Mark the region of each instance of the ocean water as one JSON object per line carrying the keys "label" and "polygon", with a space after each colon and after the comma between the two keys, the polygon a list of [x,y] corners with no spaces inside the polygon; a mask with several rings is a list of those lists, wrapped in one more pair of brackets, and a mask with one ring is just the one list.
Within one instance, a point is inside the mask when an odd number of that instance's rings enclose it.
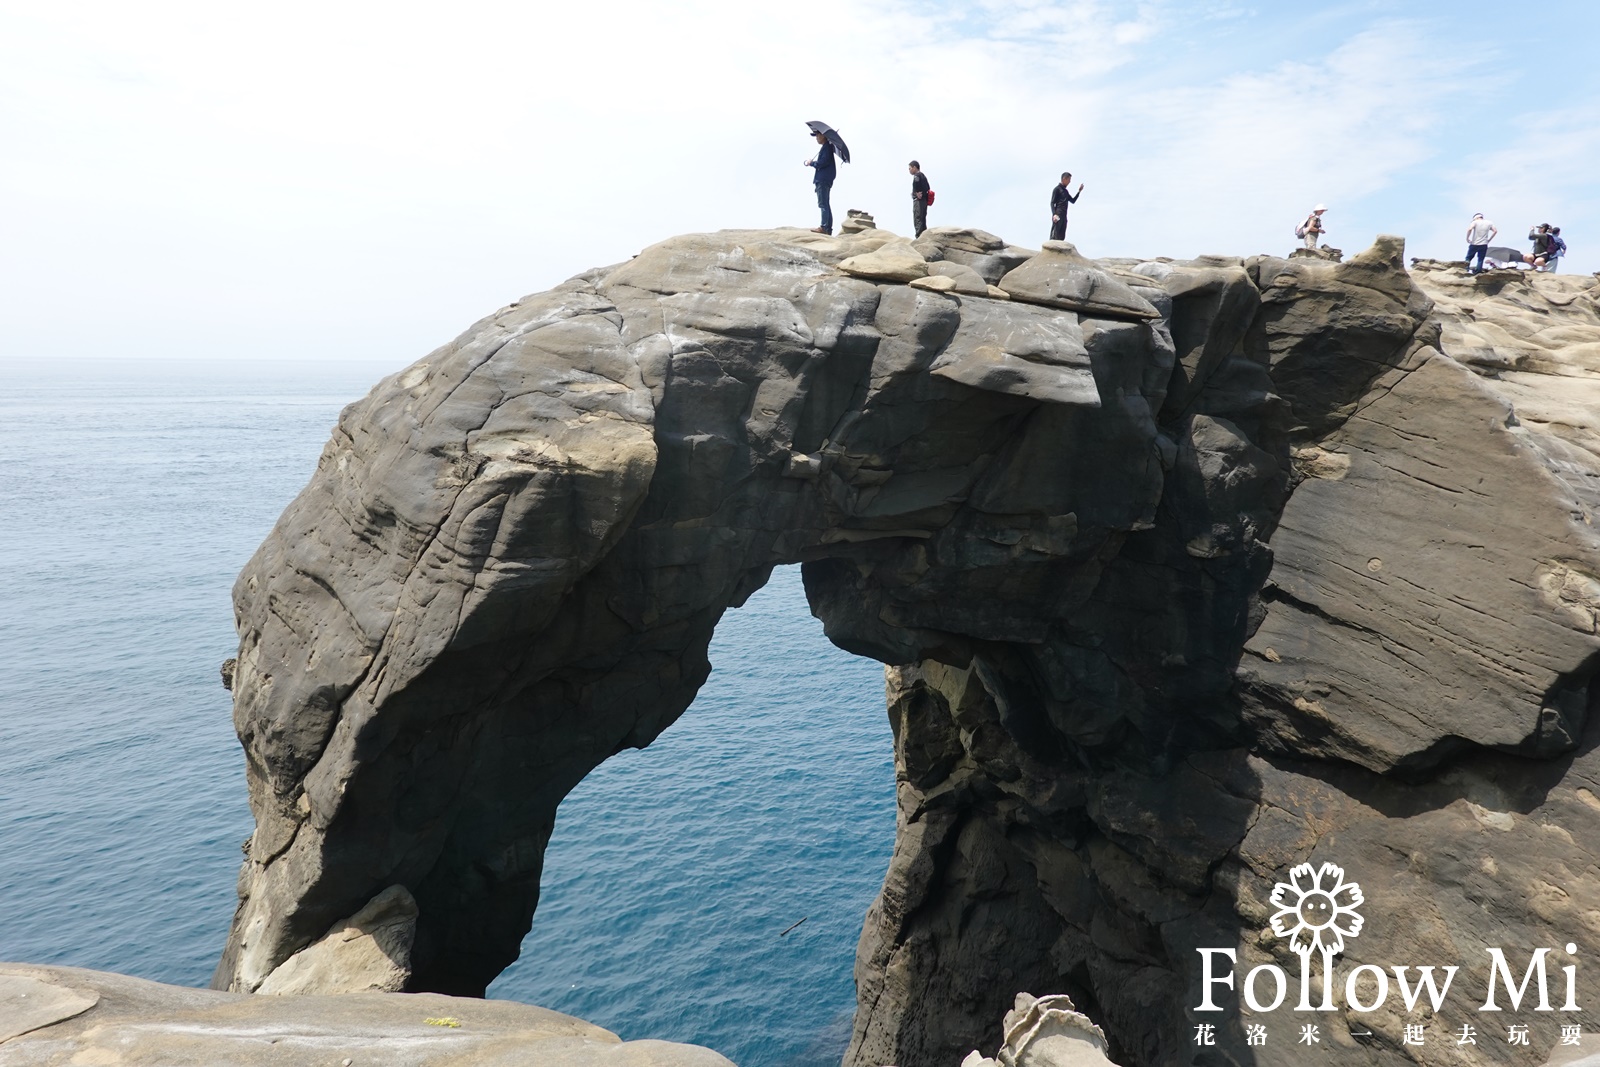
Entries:
{"label": "ocean water", "polygon": [[[339,410],[391,368],[372,363],[0,362],[0,959],[100,968],[197,987],[208,981],[231,917],[240,845],[250,831],[242,765],[217,667],[234,649],[229,589],[236,573],[309,474]],[[623,753],[598,769],[563,804],[547,859],[541,905],[519,959],[489,992],[582,1016],[629,1038],[650,1037],[709,1044],[745,1067],[836,1064],[849,1031],[854,944],[892,849],[894,782],[880,667],[832,647],[806,608],[797,568],[784,568],[744,608],[727,613],[712,645],[713,674],[692,708],[649,749]]]}

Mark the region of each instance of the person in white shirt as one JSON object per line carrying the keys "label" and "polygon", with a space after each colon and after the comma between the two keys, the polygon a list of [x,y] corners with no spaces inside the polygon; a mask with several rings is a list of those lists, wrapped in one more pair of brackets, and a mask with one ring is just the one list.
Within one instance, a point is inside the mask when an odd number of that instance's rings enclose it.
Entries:
{"label": "person in white shirt", "polygon": [[[1490,243],[1498,232],[1497,227],[1481,213],[1475,213],[1466,234],[1468,246],[1466,261],[1470,275],[1484,271],[1484,259]],[[1472,266],[1475,256],[1477,261],[1476,269]]]}
{"label": "person in white shirt", "polygon": [[1305,248],[1317,249],[1319,239],[1326,231],[1322,218],[1326,209],[1325,205],[1319,203],[1298,229],[1298,234],[1303,237]]}

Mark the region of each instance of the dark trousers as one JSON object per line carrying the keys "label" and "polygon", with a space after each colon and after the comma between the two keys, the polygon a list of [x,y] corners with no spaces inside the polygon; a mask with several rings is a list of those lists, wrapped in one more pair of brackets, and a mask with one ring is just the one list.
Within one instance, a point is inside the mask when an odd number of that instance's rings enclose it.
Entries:
{"label": "dark trousers", "polygon": [[913,198],[913,211],[914,235],[919,236],[926,230],[926,221],[927,205],[921,197]]}
{"label": "dark trousers", "polygon": [[1050,240],[1060,241],[1065,239],[1065,235],[1067,226],[1067,216],[1064,214],[1058,218],[1054,219],[1052,225],[1050,233]]}
{"label": "dark trousers", "polygon": [[[1485,244],[1469,245],[1466,258],[1467,267],[1474,272],[1481,272],[1484,268],[1484,259],[1489,246]],[[1475,256],[1477,263],[1476,270],[1473,270],[1473,262]]]}
{"label": "dark trousers", "polygon": [[831,183],[826,184],[818,183],[816,187],[817,199],[821,214],[820,227],[831,234],[833,227],[833,217],[830,200],[831,192]]}

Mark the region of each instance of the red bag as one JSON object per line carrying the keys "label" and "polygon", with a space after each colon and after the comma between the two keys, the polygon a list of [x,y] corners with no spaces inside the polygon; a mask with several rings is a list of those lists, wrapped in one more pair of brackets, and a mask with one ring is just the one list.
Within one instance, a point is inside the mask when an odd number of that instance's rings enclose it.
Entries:
{"label": "red bag", "polygon": [[930,206],[934,203],[935,197],[934,191],[931,188],[926,192],[925,203]]}

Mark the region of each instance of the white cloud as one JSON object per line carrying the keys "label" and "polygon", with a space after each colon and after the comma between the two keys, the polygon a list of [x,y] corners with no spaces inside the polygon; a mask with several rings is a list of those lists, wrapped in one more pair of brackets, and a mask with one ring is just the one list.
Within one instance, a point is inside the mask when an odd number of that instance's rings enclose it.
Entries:
{"label": "white cloud", "polygon": [[[1147,87],[1127,103],[1125,125],[1098,145],[1099,167],[1133,177],[1102,191],[1093,221],[1086,217],[1079,233],[1094,254],[1185,254],[1286,251],[1293,246],[1292,228],[1317,201],[1329,203],[1330,241],[1356,251],[1386,226],[1363,216],[1359,202],[1436,152],[1432,132],[1448,99],[1459,91],[1449,77],[1453,64],[1430,50],[1412,25],[1390,22],[1357,35],[1322,56],[1284,61],[1268,70],[1239,72],[1203,84]],[[1114,231],[1099,224],[1102,217],[1116,220]]]}
{"label": "white cloud", "polygon": [[[933,221],[978,224],[1026,245],[1044,237],[1048,188],[1063,168],[1089,185],[1071,233],[1093,255],[1288,249],[1293,224],[1314,199],[1329,201],[1332,236],[1352,248],[1382,229],[1446,227],[1426,212],[1395,211],[1387,192],[1455,149],[1438,138],[1466,91],[1460,49],[1429,26],[1390,20],[1271,62],[1181,53],[1201,23],[1253,29],[1262,16],[1158,3],[816,0],[800,6],[722,2],[533,5],[497,0],[438,5],[289,2],[249,9],[195,2],[15,4],[0,0],[0,136],[8,146],[0,194],[11,207],[0,247],[0,354],[367,355],[408,361],[499,303],[684,230],[813,223],[804,119],[838,125],[855,152],[835,191],[835,207],[864,206],[893,228],[908,226],[906,160],[921,158],[940,194]],[[1578,171],[1600,151],[1571,115],[1560,162]]]}

